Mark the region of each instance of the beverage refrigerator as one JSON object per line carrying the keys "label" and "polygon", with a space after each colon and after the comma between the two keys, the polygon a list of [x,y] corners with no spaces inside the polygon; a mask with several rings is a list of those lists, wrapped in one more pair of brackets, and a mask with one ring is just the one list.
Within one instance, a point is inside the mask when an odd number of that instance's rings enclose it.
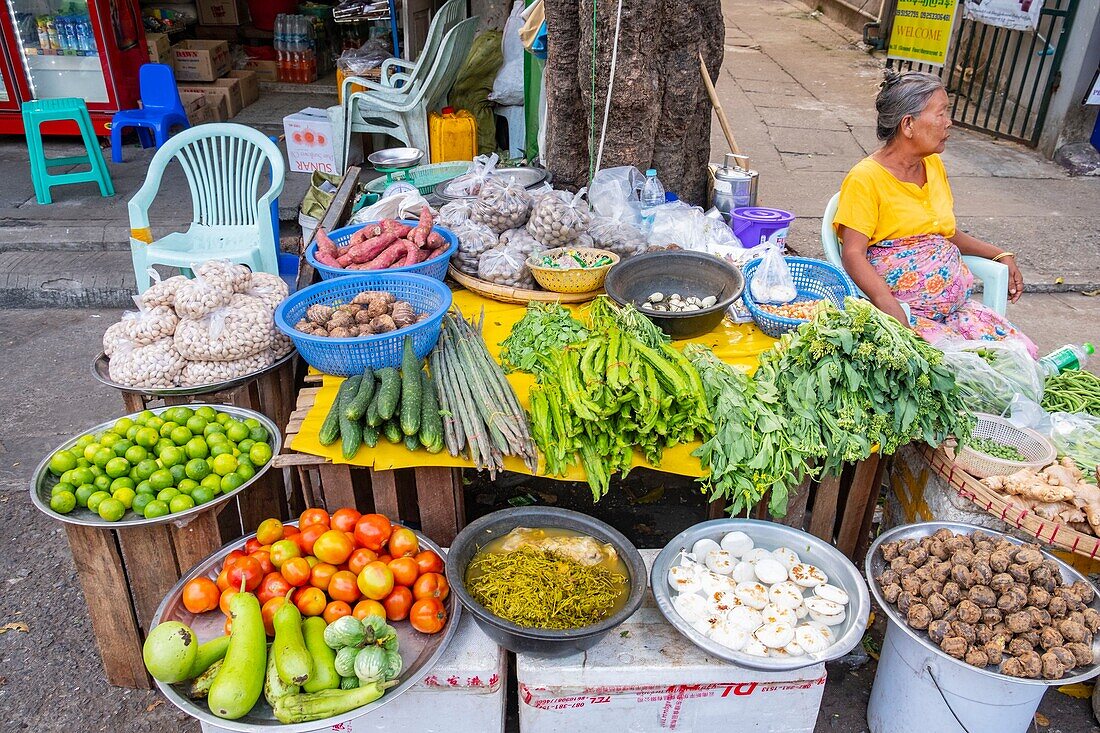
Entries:
{"label": "beverage refrigerator", "polygon": [[[109,135],[111,117],[117,110],[138,108],[138,69],[149,59],[138,0],[2,0],[5,6],[0,18],[0,134],[23,134],[20,104],[30,100],[77,96],[85,100],[97,135]],[[42,125],[45,134],[76,134],[76,124],[60,122]]]}

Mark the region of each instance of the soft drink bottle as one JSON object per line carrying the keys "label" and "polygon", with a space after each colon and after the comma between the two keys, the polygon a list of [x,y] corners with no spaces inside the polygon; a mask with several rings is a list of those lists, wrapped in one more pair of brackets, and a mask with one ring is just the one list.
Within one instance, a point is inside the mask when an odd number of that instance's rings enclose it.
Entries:
{"label": "soft drink bottle", "polygon": [[274,45],[276,53],[277,67],[277,79],[280,81],[286,81],[286,53],[285,49],[286,41],[286,15],[282,14],[278,14],[275,21],[274,36]]}
{"label": "soft drink bottle", "polygon": [[1055,376],[1062,372],[1069,370],[1082,369],[1091,355],[1095,354],[1095,348],[1093,344],[1087,342],[1079,346],[1072,344],[1067,344],[1053,351],[1039,360],[1040,365],[1048,376]]}

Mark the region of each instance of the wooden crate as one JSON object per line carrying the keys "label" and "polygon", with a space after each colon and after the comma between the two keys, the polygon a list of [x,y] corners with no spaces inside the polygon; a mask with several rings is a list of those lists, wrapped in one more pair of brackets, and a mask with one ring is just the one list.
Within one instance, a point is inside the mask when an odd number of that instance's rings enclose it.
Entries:
{"label": "wooden crate", "polygon": [[305,385],[299,393],[296,408],[287,424],[284,452],[273,459],[275,466],[295,469],[302,494],[293,498],[292,506],[320,507],[330,512],[342,507],[353,507],[362,512],[377,512],[399,522],[416,525],[430,538],[442,546],[448,546],[465,523],[461,469],[427,466],[408,469],[382,470],[332,463],[321,457],[293,452],[287,447],[300,430],[303,421],[311,409],[320,390],[321,376],[310,375],[305,378]]}

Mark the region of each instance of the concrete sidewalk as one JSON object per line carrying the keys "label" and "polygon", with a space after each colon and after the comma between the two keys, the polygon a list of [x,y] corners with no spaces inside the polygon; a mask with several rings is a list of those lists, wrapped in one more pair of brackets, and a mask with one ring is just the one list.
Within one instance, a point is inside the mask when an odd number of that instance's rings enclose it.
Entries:
{"label": "concrete sidewalk", "polygon": [[[852,165],[876,149],[874,100],[885,58],[865,52],[856,34],[792,0],[725,0],[726,41],[725,60],[717,89],[738,143],[760,173],[760,205],[790,210],[798,216],[791,230],[791,246],[807,256],[822,257],[819,235],[822,211]],[[1100,283],[1100,177],[1073,178],[1031,149],[955,127],[944,154],[961,229],[1016,252],[1030,290],[1095,290]],[[712,161],[720,162],[728,147],[716,118],[712,130]]]}

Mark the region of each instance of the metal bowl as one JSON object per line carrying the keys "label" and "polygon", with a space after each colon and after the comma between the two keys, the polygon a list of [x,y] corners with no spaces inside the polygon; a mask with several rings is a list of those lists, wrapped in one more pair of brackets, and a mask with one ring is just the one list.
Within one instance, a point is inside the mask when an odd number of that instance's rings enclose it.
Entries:
{"label": "metal bowl", "polygon": [[[882,543],[908,539],[921,539],[945,528],[956,533],[969,534],[979,531],[987,535],[1002,538],[1021,546],[1029,543],[1021,539],[983,527],[964,523],[944,521],[935,521],[901,526],[880,535],[870,547],[865,560],[866,573],[871,591],[877,605],[881,607],[890,621],[906,634],[934,652],[941,660],[998,680],[1009,680],[1015,684],[1046,686],[1060,686],[1088,680],[1100,673],[1100,634],[1094,634],[1092,648],[1094,664],[1077,669],[1084,670],[1077,674],[1052,680],[1009,677],[991,669],[975,667],[944,653],[939,646],[932,643],[926,632],[912,629],[897,608],[886,601],[876,580],[885,568],[885,562],[878,550]],[[1065,583],[1090,582],[1084,575],[1048,552],[1041,550],[1046,557],[1056,562]],[[1089,605],[1100,612],[1100,592]]]}
{"label": "metal bowl", "polygon": [[409,147],[398,147],[375,151],[368,156],[368,161],[378,169],[398,170],[413,167],[423,158],[424,152],[420,149]]}
{"label": "metal bowl", "polygon": [[[281,733],[300,733],[328,730],[333,726],[365,715],[388,703],[415,685],[428,673],[451,642],[457,630],[462,608],[451,593],[444,602],[448,615],[446,626],[438,633],[429,635],[415,631],[407,621],[393,624],[398,633],[399,649],[405,664],[396,686],[390,689],[377,701],[344,714],[321,720],[285,725],[276,720],[272,710],[262,696],[250,712],[239,720],[224,720],[213,715],[202,701],[197,703],[186,696],[190,682],[172,685],[156,681],[158,689],[170,702],[189,715],[220,730],[246,731],[277,730]],[[216,611],[195,615],[185,609],[182,598],[183,589],[188,581],[201,576],[216,580],[225,557],[233,550],[241,548],[255,533],[228,544],[198,564],[177,583],[160,604],[151,622],[150,629],[163,621],[176,620],[188,625],[195,633],[201,643],[223,635],[225,616]],[[440,547],[420,533],[416,532],[421,549],[430,549],[445,558],[445,554]]]}
{"label": "metal bowl", "polygon": [[[722,320],[731,304],[741,295],[744,288],[744,278],[737,268],[717,257],[699,252],[674,250],[642,254],[622,261],[608,272],[604,285],[607,295],[620,305],[632,304],[674,339],[686,339],[702,335],[714,329]],[[653,292],[701,298],[716,296],[718,301],[711,307],[685,313],[659,312],[639,308]]]}
{"label": "metal bowl", "polygon": [[[680,533],[660,552],[653,564],[650,579],[651,586],[658,608],[671,625],[707,653],[743,667],[765,671],[795,670],[844,656],[861,642],[868,623],[870,601],[866,585],[856,566],[835,547],[808,533],[773,522],[743,519],[718,519],[697,524]],[[692,628],[674,609],[668,581],[669,570],[677,562],[681,551],[688,551],[699,540],[709,538],[717,542],[728,532],[742,531],[754,540],[755,546],[771,550],[784,546],[796,552],[803,561],[815,565],[827,574],[830,583],[842,588],[850,595],[845,621],[835,628],[836,642],[822,652],[786,659],[756,657],[732,650],[718,644]]]}
{"label": "metal bowl", "polygon": [[[640,554],[627,538],[610,526],[588,515],[557,508],[533,506],[501,510],[482,517],[464,528],[451,544],[446,565],[447,577],[452,593],[471,614],[480,628],[499,645],[513,652],[547,658],[558,658],[581,652],[593,646],[634,613],[642,604],[647,584],[645,566]],[[518,527],[555,528],[573,530],[614,546],[628,568],[630,587],[627,602],[617,613],[594,625],[571,630],[545,630],[520,626],[491,614],[473,598],[465,588],[464,580],[467,567],[480,547]]]}
{"label": "metal bowl", "polygon": [[[547,179],[548,173],[543,169],[531,167],[518,167],[514,168],[496,168],[492,176],[502,178],[511,178],[513,182],[529,190],[538,187]],[[473,200],[478,196],[461,196],[446,193],[446,189],[453,179],[437,184],[434,190],[434,195],[441,199],[444,203],[457,200]]]}
{"label": "metal bowl", "polygon": [[109,359],[104,352],[100,353],[93,362],[91,370],[93,377],[103,384],[121,391],[160,397],[176,397],[205,395],[235,388],[251,380],[278,369],[294,357],[297,352],[292,347],[289,352],[271,364],[254,372],[221,382],[183,387],[162,388],[129,386],[113,381],[109,373]]}
{"label": "metal bowl", "polygon": [[[58,451],[72,447],[82,435],[104,431],[114,425],[122,417],[134,418],[138,413],[131,413],[80,432],[77,437],[71,438],[49,452],[33,473],[30,485],[31,498],[36,507],[53,519],[72,524],[115,529],[137,526],[146,526],[172,522],[181,526],[186,525],[189,519],[201,513],[214,509],[251,486],[261,478],[272,465],[272,461],[257,468],[255,475],[233,491],[219,494],[212,500],[185,511],[150,519],[143,518],[129,508],[121,520],[114,522],[104,520],[96,512],[78,506],[68,514],[59,514],[49,507],[52,487],[59,481],[47,468],[52,457]],[[185,406],[194,409],[205,406],[233,415],[241,419],[256,418],[268,432],[273,456],[279,455],[282,445],[281,429],[265,415],[248,409],[229,405],[194,403]],[[178,405],[150,409],[155,414],[159,414]]]}

